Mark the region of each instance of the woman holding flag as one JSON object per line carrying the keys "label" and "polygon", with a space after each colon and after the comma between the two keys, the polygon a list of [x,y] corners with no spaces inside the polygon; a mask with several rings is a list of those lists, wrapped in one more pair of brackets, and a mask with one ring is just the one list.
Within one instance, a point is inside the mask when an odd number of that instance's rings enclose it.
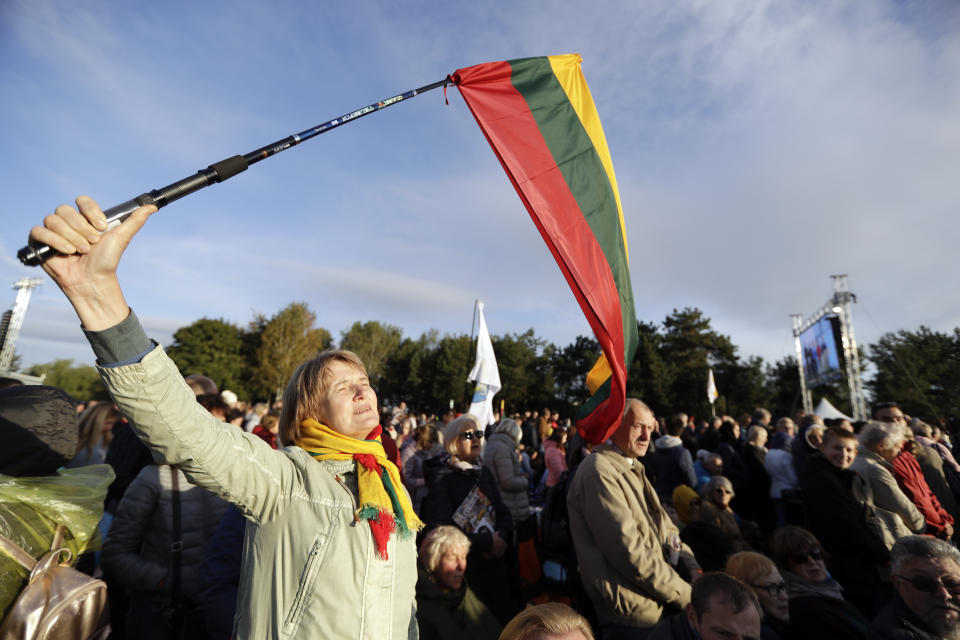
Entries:
{"label": "woman holding flag", "polygon": [[281,450],[274,450],[260,438],[219,421],[200,406],[177,369],[158,344],[148,338],[126,302],[116,274],[121,254],[156,207],[141,206],[122,224],[108,232],[103,212],[92,199],[80,196],[76,208],[63,205],[30,232],[30,241],[46,243],[61,254],[46,261],[43,267],[70,300],[93,347],[104,384],[136,432],[162,462],[179,467],[191,481],[237,505],[247,518],[239,600],[233,638],[416,638],[415,589],[417,574],[414,535],[421,525],[402,486],[397,468],[386,458],[379,435],[377,400],[361,361],[349,351],[327,351],[298,367],[286,389],[280,423]]}

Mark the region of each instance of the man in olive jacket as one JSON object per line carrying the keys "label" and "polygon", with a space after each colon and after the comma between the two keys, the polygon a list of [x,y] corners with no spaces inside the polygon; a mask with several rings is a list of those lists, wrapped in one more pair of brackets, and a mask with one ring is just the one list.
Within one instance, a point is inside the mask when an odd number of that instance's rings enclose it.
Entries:
{"label": "man in olive jacket", "polygon": [[628,398],[623,419],[610,444],[602,445],[586,458],[574,475],[567,498],[572,534],[583,584],[595,607],[603,629],[603,638],[644,638],[658,621],[666,604],[681,608],[689,604],[691,587],[677,572],[678,562],[687,562],[690,571],[699,570],[689,549],[679,541],[679,532],[662,507],[638,457],[645,455],[657,422],[651,410],[639,400]]}

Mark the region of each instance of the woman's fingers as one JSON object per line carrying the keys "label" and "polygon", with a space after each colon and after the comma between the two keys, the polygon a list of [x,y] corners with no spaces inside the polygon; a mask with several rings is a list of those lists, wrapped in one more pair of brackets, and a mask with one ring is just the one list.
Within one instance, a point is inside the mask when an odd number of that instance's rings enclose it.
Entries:
{"label": "woman's fingers", "polygon": [[[34,243],[45,244],[62,254],[69,255],[76,253],[78,249],[76,246],[60,234],[46,226],[42,227],[37,226],[31,229],[29,240]],[[57,218],[52,215],[47,218]],[[47,221],[45,218],[45,225]]]}
{"label": "woman's fingers", "polygon": [[76,203],[79,211],[84,217],[89,224],[95,227],[97,231],[102,232],[107,231],[107,224],[106,217],[97,203],[90,197],[81,195],[76,198]]}

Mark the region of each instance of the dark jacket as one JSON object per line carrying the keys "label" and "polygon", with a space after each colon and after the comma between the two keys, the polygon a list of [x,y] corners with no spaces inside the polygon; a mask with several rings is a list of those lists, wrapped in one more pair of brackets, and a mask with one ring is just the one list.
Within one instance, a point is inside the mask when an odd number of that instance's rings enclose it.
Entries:
{"label": "dark jacket", "polygon": [[869,630],[867,636],[868,640],[936,640],[940,636],[932,630],[907,607],[900,597],[896,596],[880,613],[874,621]]}
{"label": "dark jacket", "polygon": [[105,463],[111,466],[114,470],[116,478],[109,488],[106,499],[105,510],[111,514],[115,514],[120,501],[131,483],[146,466],[153,464],[153,458],[149,450],[134,433],[126,419],[122,419],[114,425],[112,439],[107,451]]}
{"label": "dark jacket", "polygon": [[493,615],[477,598],[465,582],[459,591],[446,591],[431,579],[427,572],[421,567],[418,572],[417,593],[417,616],[421,640],[443,640],[457,638],[468,640],[496,640],[501,632],[501,626]]}
{"label": "dark jacket", "polygon": [[[512,517],[502,498],[492,471],[486,467],[467,470],[455,469],[444,463],[432,472],[432,481],[428,481],[429,492],[423,503],[422,517],[425,523],[430,527],[442,524],[456,526],[452,518],[457,509],[475,485],[493,502],[496,515],[496,530],[505,540],[509,540],[513,527]],[[491,532],[483,531],[476,533],[465,533],[471,542],[471,555],[491,551],[493,538]]]}
{"label": "dark jacket", "polygon": [[796,598],[791,598],[789,604],[791,627],[797,638],[808,638],[838,640],[852,639],[860,640],[865,638],[869,621],[858,609],[848,602],[824,597],[805,596]]}
{"label": "dark jacket", "polygon": [[211,640],[226,640],[231,637],[234,617],[236,612],[241,572],[243,542],[247,521],[241,511],[234,505],[230,505],[221,520],[207,547],[203,560],[200,599],[205,623]]}
{"label": "dark jacket", "polygon": [[689,451],[683,446],[682,442],[678,437],[670,436],[664,436],[656,440],[656,450],[646,457],[646,467],[652,478],[654,487],[661,500],[670,499],[675,488],[683,483],[691,487],[696,487],[696,476],[693,466],[693,460]]}
{"label": "dark jacket", "polygon": [[654,627],[647,640],[699,640],[699,636],[692,630],[688,621],[686,611],[664,618]]}
{"label": "dark jacket", "polygon": [[869,617],[873,616],[876,596],[880,583],[876,567],[889,563],[889,553],[884,543],[881,529],[873,508],[865,482],[854,470],[837,468],[820,453],[815,453],[807,460],[801,482],[805,516],[808,527],[818,539],[830,556],[830,572],[845,589],[845,597]]}
{"label": "dark jacket", "polygon": [[[428,483],[429,492],[424,501],[421,516],[428,527],[439,525],[455,525],[453,515],[475,485],[493,503],[495,514],[495,530],[508,545],[512,538],[513,522],[509,511],[502,498],[492,471],[484,466],[467,470],[454,468],[445,463],[431,465]],[[517,611],[512,595],[510,572],[506,560],[510,552],[499,558],[490,557],[488,552],[492,550],[493,534],[488,531],[465,533],[472,543],[467,562],[467,580],[477,596],[502,623],[506,623]]]}

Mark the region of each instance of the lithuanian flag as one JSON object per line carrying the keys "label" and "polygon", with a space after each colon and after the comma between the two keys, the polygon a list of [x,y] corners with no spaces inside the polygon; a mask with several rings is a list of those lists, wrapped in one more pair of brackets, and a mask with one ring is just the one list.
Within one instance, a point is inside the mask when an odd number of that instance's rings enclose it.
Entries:
{"label": "lithuanian flag", "polygon": [[589,442],[603,442],[620,424],[625,402],[627,371],[637,348],[637,331],[623,214],[611,158],[594,103],[580,68],[581,56],[572,54],[482,64],[458,70],[451,76],[504,168],[575,295],[604,353],[586,377],[591,396],[582,409],[576,426]]}

